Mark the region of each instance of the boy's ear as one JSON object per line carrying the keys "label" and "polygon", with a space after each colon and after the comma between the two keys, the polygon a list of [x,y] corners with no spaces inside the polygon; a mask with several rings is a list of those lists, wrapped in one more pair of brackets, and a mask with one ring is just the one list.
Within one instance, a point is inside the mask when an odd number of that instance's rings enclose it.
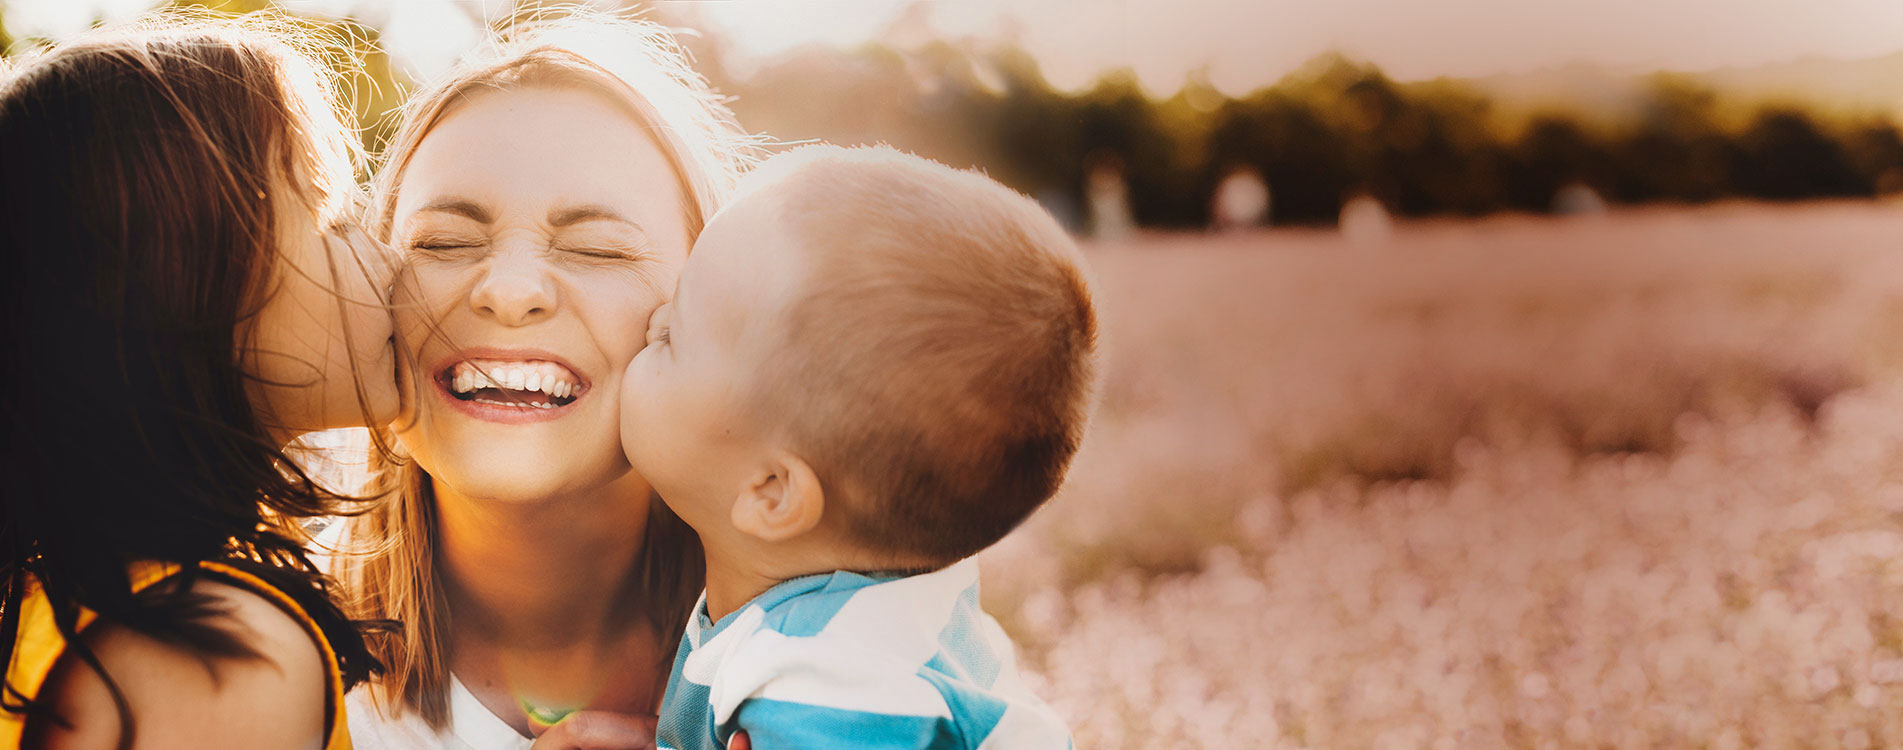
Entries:
{"label": "boy's ear", "polygon": [[777,542],[789,540],[817,527],[824,511],[825,499],[823,490],[815,474],[807,463],[793,454],[781,452],[770,461],[765,470],[746,487],[732,507],[732,523],[740,531],[766,541]]}

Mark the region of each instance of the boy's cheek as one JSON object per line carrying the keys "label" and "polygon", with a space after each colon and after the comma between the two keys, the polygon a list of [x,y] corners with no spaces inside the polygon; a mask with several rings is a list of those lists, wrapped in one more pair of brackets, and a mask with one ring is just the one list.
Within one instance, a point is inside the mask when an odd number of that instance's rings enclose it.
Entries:
{"label": "boy's cheek", "polygon": [[632,460],[641,433],[646,405],[642,396],[641,381],[638,372],[641,362],[637,358],[629,367],[622,380],[619,396],[620,402],[620,430],[624,449]]}
{"label": "boy's cheek", "polygon": [[638,355],[630,361],[619,382],[622,408],[624,414],[638,405],[643,386],[643,373],[647,365],[642,355]]}

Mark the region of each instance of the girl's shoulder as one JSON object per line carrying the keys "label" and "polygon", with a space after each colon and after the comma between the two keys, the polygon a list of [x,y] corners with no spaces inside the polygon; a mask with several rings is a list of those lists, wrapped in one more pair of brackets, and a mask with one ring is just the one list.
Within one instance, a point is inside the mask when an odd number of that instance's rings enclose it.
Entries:
{"label": "girl's shoulder", "polygon": [[[139,747],[349,747],[342,728],[342,686],[334,656],[321,631],[289,596],[252,575],[210,562],[190,586],[215,612],[216,623],[259,656],[252,658],[213,655],[82,613],[79,638],[111,680],[86,663],[79,650],[69,648],[53,623],[50,608],[33,592],[25,602],[6,683],[65,723],[36,718],[28,727],[19,713],[0,718],[0,740],[17,739],[27,747],[69,748],[116,747],[128,718],[136,730]],[[144,566],[134,569],[134,582],[141,588],[177,574],[176,566]]]}

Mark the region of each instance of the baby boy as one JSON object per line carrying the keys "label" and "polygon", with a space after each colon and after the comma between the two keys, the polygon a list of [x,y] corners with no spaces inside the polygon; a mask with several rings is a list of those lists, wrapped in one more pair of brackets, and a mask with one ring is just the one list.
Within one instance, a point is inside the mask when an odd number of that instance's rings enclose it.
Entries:
{"label": "baby boy", "polygon": [[746,179],[741,194],[707,224],[686,264],[675,300],[652,315],[646,348],[631,362],[622,387],[622,439],[632,465],[702,538],[708,583],[673,664],[657,736],[662,748],[719,748],[744,729],[755,747],[1066,748],[1067,728],[1017,678],[1009,641],[978,605],[975,554],[1003,537],[1056,492],[1082,435],[1093,380],[1096,321],[1077,248],[1036,203],[986,178],[891,149],[801,148],[769,160]]}

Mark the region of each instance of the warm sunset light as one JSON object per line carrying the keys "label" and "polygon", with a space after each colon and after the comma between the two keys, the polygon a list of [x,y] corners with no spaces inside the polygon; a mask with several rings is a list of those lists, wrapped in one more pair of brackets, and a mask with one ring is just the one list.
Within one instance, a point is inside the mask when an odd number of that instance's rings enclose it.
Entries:
{"label": "warm sunset light", "polygon": [[[364,750],[929,746],[1318,750],[1880,750],[1903,747],[1903,0],[593,0],[168,0],[0,0],[0,255],[7,292],[0,562],[0,633],[10,633],[0,747],[103,743],[131,715],[125,746],[354,747]],[[242,625],[232,645],[191,628],[227,603]],[[90,688],[86,643],[128,699]],[[47,399],[44,366],[57,361],[71,399]]]}
{"label": "warm sunset light", "polygon": [[[755,64],[811,43],[846,48],[895,36],[905,43],[937,38],[1018,43],[1038,58],[1059,88],[1079,88],[1110,68],[1133,68],[1148,90],[1167,95],[1192,71],[1206,70],[1211,82],[1233,95],[1267,84],[1320,53],[1340,52],[1375,63],[1401,80],[1522,73],[1550,67],[1589,63],[1624,70],[1705,70],[1811,58],[1854,59],[1903,52],[1903,4],[1884,0],[1817,0],[1796,9],[1787,3],[1702,0],[1577,2],[1501,0],[1451,0],[1429,3],[1400,0],[937,0],[665,0],[631,3],[718,37],[740,64]],[[513,4],[505,0],[285,0],[284,6],[306,12],[363,18],[385,30],[392,53],[424,71],[437,69],[473,40],[478,23],[505,15]],[[69,34],[97,18],[121,18],[151,6],[150,0],[9,0],[5,18],[15,34]]]}

